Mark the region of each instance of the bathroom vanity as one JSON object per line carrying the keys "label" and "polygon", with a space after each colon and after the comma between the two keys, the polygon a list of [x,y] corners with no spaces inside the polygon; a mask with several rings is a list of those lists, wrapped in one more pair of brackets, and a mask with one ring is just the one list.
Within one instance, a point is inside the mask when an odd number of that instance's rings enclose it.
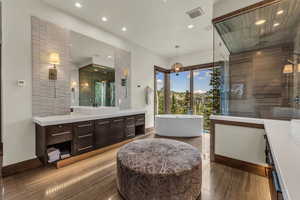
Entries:
{"label": "bathroom vanity", "polygon": [[121,111],[115,112],[108,114],[89,114],[76,113],[67,115],[44,117],[35,117],[34,121],[36,125],[36,155],[45,166],[48,162],[47,149],[54,147],[63,150],[70,151],[71,157],[112,145],[135,137],[141,135],[145,135],[145,111],[141,110],[123,110]]}

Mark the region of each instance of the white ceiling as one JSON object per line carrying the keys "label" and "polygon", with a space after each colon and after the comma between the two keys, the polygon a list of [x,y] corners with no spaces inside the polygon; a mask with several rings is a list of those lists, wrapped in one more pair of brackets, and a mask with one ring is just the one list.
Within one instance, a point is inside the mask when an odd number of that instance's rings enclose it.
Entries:
{"label": "white ceiling", "polygon": [[[175,45],[179,44],[181,47],[178,53],[181,55],[203,50],[211,49],[213,36],[211,23],[213,6],[214,1],[210,0],[121,0],[42,0],[47,3],[64,11],[70,14],[78,17],[86,21],[118,36],[126,39],[161,55],[171,57],[176,55]],[[198,18],[192,20],[185,13],[190,10],[199,6],[203,9],[205,14]],[[84,6],[81,8],[74,7],[75,2],[79,2]],[[105,15],[109,20],[103,23],[100,18]],[[190,24],[194,24],[196,28],[190,29],[186,28]],[[126,26],[128,30],[127,32],[122,32],[121,27]]]}

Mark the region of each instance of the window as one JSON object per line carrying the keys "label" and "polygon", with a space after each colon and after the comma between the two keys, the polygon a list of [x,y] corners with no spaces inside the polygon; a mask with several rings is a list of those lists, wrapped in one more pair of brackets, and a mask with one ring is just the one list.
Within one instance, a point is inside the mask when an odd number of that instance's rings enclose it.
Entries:
{"label": "window", "polygon": [[[187,67],[180,72],[176,73],[169,70],[159,71],[162,69],[156,71],[155,75],[156,93],[156,105],[155,109],[157,114],[165,114],[169,113],[174,114],[189,114],[202,115],[204,118],[204,129],[209,131],[210,125],[209,115],[215,110],[216,102],[212,94],[216,94],[216,92],[220,93],[219,89],[213,90],[212,84],[218,79],[215,77],[220,77],[217,72],[221,72],[221,67],[214,67],[219,70],[213,70],[213,64],[205,64],[197,66]],[[213,75],[214,74],[215,79],[212,79]]]}
{"label": "window", "polygon": [[164,114],[165,112],[165,84],[164,86],[165,78],[165,74],[166,73],[157,71],[155,72],[156,90],[156,96],[155,94],[156,102],[156,114]]}
{"label": "window", "polygon": [[171,98],[171,113],[174,114],[184,114],[191,113],[190,106],[190,101],[191,103],[190,96],[190,71],[185,71],[183,72],[175,73],[171,73],[170,76],[170,82],[171,90],[170,94]]}
{"label": "window", "polygon": [[207,97],[208,93],[212,88],[211,84],[210,86],[211,76],[212,70],[210,69],[200,69],[198,70],[194,70],[193,73],[194,78],[193,83],[194,87],[193,100],[193,113],[199,115],[203,115],[208,108],[204,105],[207,105]]}

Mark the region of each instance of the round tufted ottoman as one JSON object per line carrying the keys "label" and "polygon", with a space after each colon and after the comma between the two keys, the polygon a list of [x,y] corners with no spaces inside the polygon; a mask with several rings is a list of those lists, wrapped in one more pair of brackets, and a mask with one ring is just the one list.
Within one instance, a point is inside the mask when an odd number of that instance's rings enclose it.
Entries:
{"label": "round tufted ottoman", "polygon": [[122,147],[117,154],[117,184],[119,192],[125,200],[196,200],[201,193],[202,173],[202,165],[200,153],[196,148],[188,144],[174,140],[160,139],[145,139],[132,142]]}

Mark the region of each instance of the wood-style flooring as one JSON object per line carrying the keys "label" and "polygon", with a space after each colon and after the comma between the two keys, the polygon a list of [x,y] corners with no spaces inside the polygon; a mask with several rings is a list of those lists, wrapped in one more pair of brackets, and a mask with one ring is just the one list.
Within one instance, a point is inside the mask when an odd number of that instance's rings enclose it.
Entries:
{"label": "wood-style flooring", "polygon": [[[51,167],[45,168],[41,168],[12,176],[8,177],[3,180],[3,185],[2,200],[35,200],[50,199],[61,200],[65,199],[72,200],[122,200],[117,191],[116,184],[116,171],[115,160],[118,149],[114,149],[102,154],[60,169],[56,169]],[[209,136],[207,135],[201,138],[181,139],[180,140],[191,144],[198,148],[202,152],[204,160],[203,163],[203,182],[201,200],[270,200],[270,197],[267,178],[262,177],[252,174],[215,163],[210,163],[207,158],[209,146]]]}

